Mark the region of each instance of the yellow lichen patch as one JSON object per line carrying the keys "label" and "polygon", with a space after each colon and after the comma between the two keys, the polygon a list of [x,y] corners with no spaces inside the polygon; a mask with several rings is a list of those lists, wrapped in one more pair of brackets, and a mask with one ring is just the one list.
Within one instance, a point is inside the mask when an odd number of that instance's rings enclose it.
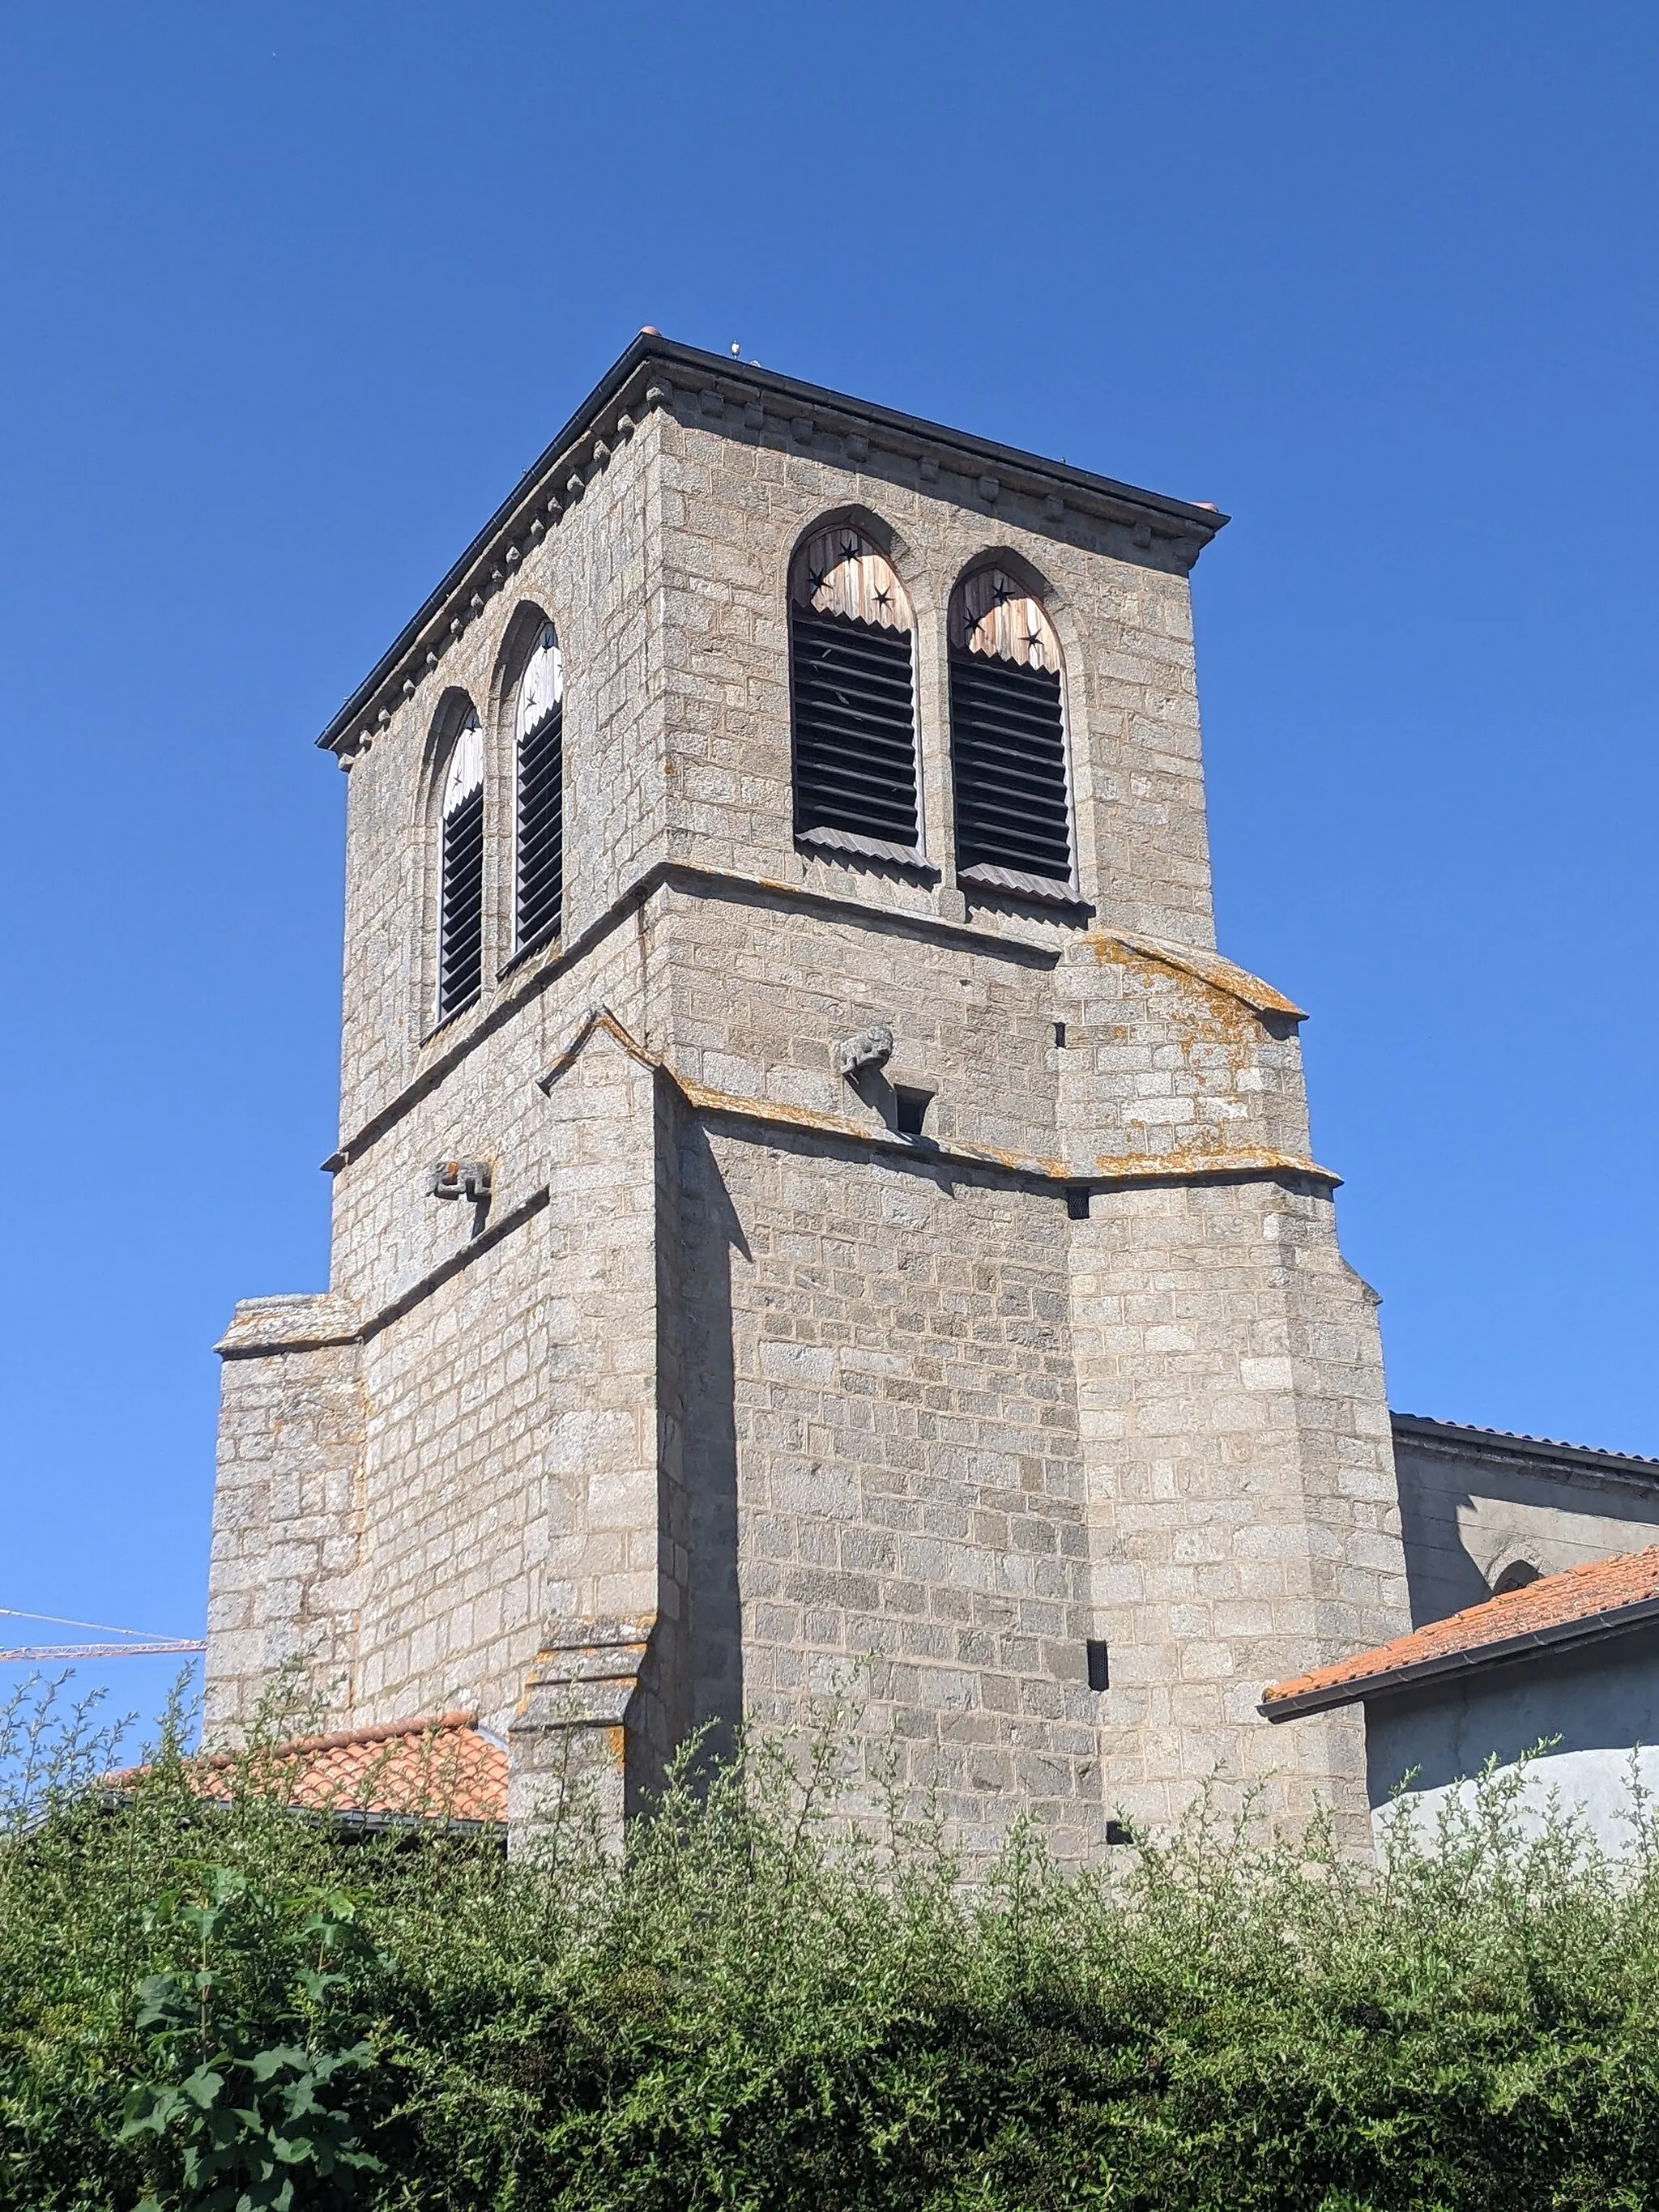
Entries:
{"label": "yellow lichen patch", "polygon": [[583,1018],[572,1036],[548,1067],[536,1079],[538,1087],[547,1092],[575,1059],[588,1038],[597,1031],[609,1036],[636,1064],[654,1070],[661,1066],[660,1059],[640,1044],[607,1007],[597,1004]]}
{"label": "yellow lichen patch", "polygon": [[[636,1063],[666,1075],[692,1108],[763,1124],[849,1139],[928,1162],[992,1168],[1058,1182],[1079,1178],[1130,1182],[1179,1177],[1184,1174],[1251,1176],[1286,1173],[1307,1176],[1335,1187],[1340,1179],[1309,1159],[1264,1148],[1228,1146],[1224,1130],[1199,1131],[1178,1149],[1130,1154],[1097,1154],[1087,1165],[1059,1158],[957,1140],[935,1139],[921,1146],[883,1126],[772,1100],[722,1091],[681,1076],[659,1055],[641,1046],[602,1004],[592,1009],[552,1066],[536,1079],[543,1091],[549,1090],[596,1030],[610,1036]],[[1211,1041],[1221,1036],[1237,1045],[1255,1041],[1243,1033],[1242,1012],[1230,1024],[1216,1018],[1221,1006],[1237,1004],[1216,989],[1206,1003],[1211,1019],[1197,1017],[1189,1035]],[[1125,966],[1157,967],[1131,950],[1117,956]]]}
{"label": "yellow lichen patch", "polygon": [[1197,1176],[1254,1176],[1287,1174],[1304,1176],[1336,1188],[1342,1179],[1310,1159],[1259,1147],[1214,1147],[1190,1144],[1168,1152],[1124,1156],[1097,1155],[1090,1178],[1130,1182]]}
{"label": "yellow lichen patch", "polygon": [[1271,1014],[1298,1021],[1307,1018],[1306,1012],[1261,979],[1213,952],[1120,933],[1092,933],[1087,941],[1097,962],[1102,964],[1127,955],[1190,976],[1213,991],[1260,1014]]}
{"label": "yellow lichen patch", "polygon": [[969,1164],[1000,1166],[1013,1171],[1063,1179],[1070,1170],[1058,1158],[956,1141],[930,1139],[923,1146],[888,1128],[777,1102],[721,1092],[667,1071],[688,1102],[702,1110],[873,1144],[925,1160],[953,1160]]}

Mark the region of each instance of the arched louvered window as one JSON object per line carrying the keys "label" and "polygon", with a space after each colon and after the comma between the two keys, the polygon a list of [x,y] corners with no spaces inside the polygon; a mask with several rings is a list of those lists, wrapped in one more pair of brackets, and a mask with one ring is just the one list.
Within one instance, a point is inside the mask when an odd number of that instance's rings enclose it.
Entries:
{"label": "arched louvered window", "polygon": [[892,568],[877,547],[859,531],[845,526],[817,532],[799,550],[791,573],[790,596],[795,835],[808,843],[888,857],[916,860],[920,844],[911,608]]}
{"label": "arched louvered window", "polygon": [[479,995],[483,980],[483,769],[482,732],[477,714],[469,711],[453,741],[444,776],[441,826],[437,1016],[441,1022],[460,1011]]}
{"label": "arched louvered window", "polygon": [[526,950],[554,934],[560,927],[562,885],[562,670],[561,652],[553,623],[544,622],[518,684],[514,712],[516,780],[516,939],[519,950]]}
{"label": "arched louvered window", "polygon": [[951,750],[958,874],[964,881],[1051,897],[1070,894],[1074,884],[1060,654],[1054,630],[1040,603],[1001,569],[992,565],[966,577],[952,596],[949,625]]}

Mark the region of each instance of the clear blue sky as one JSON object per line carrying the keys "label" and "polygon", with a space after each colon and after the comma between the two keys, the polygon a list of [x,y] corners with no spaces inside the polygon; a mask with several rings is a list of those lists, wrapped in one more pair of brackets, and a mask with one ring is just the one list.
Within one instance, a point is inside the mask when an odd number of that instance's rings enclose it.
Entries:
{"label": "clear blue sky", "polygon": [[[343,779],[311,739],[541,446],[641,325],[1172,493],[1218,502],[1237,518],[1197,572],[1200,659],[1222,945],[1304,1004],[1316,1154],[1347,1177],[1340,1218],[1349,1257],[1379,1289],[1396,1407],[1659,1454],[1655,1233],[1656,204],[1659,12],[1645,2],[1003,6],[438,6],[422,0],[64,4],[0,17],[0,537],[6,655],[4,1501],[0,1603],[190,1633],[202,1620],[219,1334],[236,1297],[322,1285],[334,1105]],[[120,1691],[149,1705],[162,1669],[131,1665]]]}

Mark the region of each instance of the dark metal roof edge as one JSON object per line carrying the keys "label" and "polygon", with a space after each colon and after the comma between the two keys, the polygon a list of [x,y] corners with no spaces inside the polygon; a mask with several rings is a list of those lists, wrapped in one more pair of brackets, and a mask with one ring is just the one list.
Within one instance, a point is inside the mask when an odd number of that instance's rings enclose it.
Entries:
{"label": "dark metal roof edge", "polygon": [[[508,1823],[484,1815],[461,1815],[441,1813],[401,1813],[365,1809],[349,1805],[301,1806],[290,1803],[282,1808],[286,1817],[319,1824],[325,1822],[353,1832],[410,1831],[441,1831],[446,1833],[504,1835]],[[99,1784],[97,1800],[100,1810],[106,1813],[125,1809],[133,1796],[133,1784],[118,1780]],[[213,1812],[227,1809],[234,1801],[222,1796],[198,1797],[195,1802]]]}
{"label": "dark metal roof edge", "polygon": [[710,353],[670,340],[653,340],[649,353],[708,372],[756,383],[766,389],[868,419],[911,437],[953,445],[978,457],[1000,460],[1008,465],[1059,478],[1104,496],[1125,500],[1169,515],[1213,536],[1231,519],[1218,509],[1199,506],[959,429],[732,358]]}
{"label": "dark metal roof edge", "polygon": [[1269,1722],[1279,1722],[1312,1712],[1363,1701],[1437,1678],[1468,1673],[1475,1668],[1523,1659],[1542,1650],[1558,1650],[1611,1637],[1659,1620],[1659,1597],[1650,1597],[1545,1628],[1459,1650],[1279,1699],[1262,1698],[1256,1709]]}
{"label": "dark metal roof edge", "polygon": [[1209,541],[1231,519],[1224,513],[1135,487],[1082,469],[747,363],[643,332],[628,347],[514,486],[363,681],[332,717],[315,742],[320,749],[331,749],[408,653],[429,621],[477,563],[524,500],[598,415],[615,402],[644,363],[652,361],[738,381],[804,403],[862,418],[920,441],[949,444],[975,457],[1066,482],[1103,498],[1119,500],[1176,519]]}
{"label": "dark metal roof edge", "polygon": [[653,351],[653,342],[637,337],[517,483],[422,605],[369,674],[334,715],[315,743],[329,750],[410,650],[429,620],[463,580],[526,496],[526,488],[545,474],[566,447],[580,434],[583,426],[612,398]]}
{"label": "dark metal roof edge", "polygon": [[1539,1437],[1391,1411],[1390,1420],[1395,1433],[1431,1442],[1439,1439],[1456,1439],[1503,1456],[1522,1458],[1553,1458],[1592,1468],[1609,1465],[1614,1468],[1643,1470],[1650,1478],[1659,1481],[1659,1458]]}

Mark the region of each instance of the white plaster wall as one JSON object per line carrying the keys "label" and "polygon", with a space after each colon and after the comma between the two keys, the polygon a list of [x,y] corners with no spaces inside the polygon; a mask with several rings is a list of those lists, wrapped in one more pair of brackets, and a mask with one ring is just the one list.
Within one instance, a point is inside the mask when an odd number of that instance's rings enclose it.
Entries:
{"label": "white plaster wall", "polygon": [[[1523,1826],[1535,1833],[1552,1794],[1583,1820],[1603,1849],[1614,1853],[1630,1847],[1632,1764],[1642,1787],[1659,1792],[1659,1632],[1650,1627],[1568,1650],[1489,1665],[1370,1702],[1366,1711],[1368,1784],[1376,1820],[1380,1823],[1395,1793],[1410,1775],[1404,1798],[1412,1822],[1425,1835],[1449,1798],[1473,1802],[1473,1781],[1491,1758],[1501,1774],[1524,1768]],[[1534,1760],[1523,1758],[1542,1742],[1547,1748]]]}

